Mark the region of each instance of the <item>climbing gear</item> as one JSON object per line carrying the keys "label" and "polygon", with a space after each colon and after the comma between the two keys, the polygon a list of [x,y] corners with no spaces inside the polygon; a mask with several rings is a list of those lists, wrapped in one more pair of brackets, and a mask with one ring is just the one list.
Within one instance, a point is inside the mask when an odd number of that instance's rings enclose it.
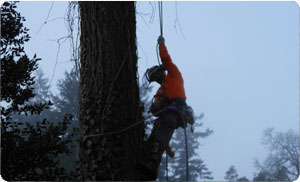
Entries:
{"label": "climbing gear", "polygon": [[165,39],[161,36],[159,36],[157,41],[158,43],[158,45],[165,44]]}
{"label": "climbing gear", "polygon": [[168,156],[166,154],[166,181],[168,181]]}
{"label": "climbing gear", "polygon": [[186,121],[188,123],[191,125],[193,125],[195,121],[194,120],[194,114],[193,109],[189,106],[187,105],[183,111],[183,114]]}
{"label": "climbing gear", "polygon": [[190,124],[192,126],[194,123],[194,113],[192,107],[187,104],[185,100],[186,99],[178,98],[171,98],[173,99],[169,99],[169,104],[168,108],[170,109],[177,110],[181,116],[182,118],[183,123],[181,123],[181,127],[185,128],[188,125],[186,124]]}
{"label": "climbing gear", "polygon": [[160,42],[158,42],[156,48],[156,52],[159,66],[161,64],[159,60],[160,60],[158,54],[158,49],[159,43],[161,43],[163,39],[163,43],[165,42],[163,36],[163,8],[162,1],[159,1],[158,4],[159,13],[160,29],[160,34],[159,39],[161,36],[162,40],[160,38]]}
{"label": "climbing gear", "polygon": [[186,150],[185,148],[186,152],[186,181],[189,181],[189,167],[188,158],[189,160],[188,155],[188,145],[187,136],[186,129],[184,126],[183,130],[184,128],[185,142],[185,146]]}
{"label": "climbing gear", "polygon": [[161,34],[159,35],[163,36],[163,10],[162,1],[159,1],[158,4],[159,9],[159,13],[160,27],[160,32]]}
{"label": "climbing gear", "polygon": [[164,101],[162,100],[157,100],[155,101],[151,104],[149,112],[150,112],[155,116],[159,116],[154,114],[156,113],[158,113],[156,112],[160,110],[165,107],[166,107]]}

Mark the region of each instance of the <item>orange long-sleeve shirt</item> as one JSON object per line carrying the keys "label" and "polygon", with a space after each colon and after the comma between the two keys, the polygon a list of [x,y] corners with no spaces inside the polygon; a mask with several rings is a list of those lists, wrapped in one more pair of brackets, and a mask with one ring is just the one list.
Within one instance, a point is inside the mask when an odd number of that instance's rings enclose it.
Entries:
{"label": "orange long-sleeve shirt", "polygon": [[[186,97],[184,87],[184,82],[181,74],[179,70],[176,65],[172,62],[170,55],[168,53],[166,46],[163,44],[162,43],[159,47],[159,52],[162,62],[164,66],[167,70],[168,72],[166,76],[165,77],[165,94],[169,99],[174,98],[176,97],[186,99]],[[162,87],[161,87],[157,90],[156,94],[160,94],[162,91]],[[159,99],[156,95],[155,100]]]}

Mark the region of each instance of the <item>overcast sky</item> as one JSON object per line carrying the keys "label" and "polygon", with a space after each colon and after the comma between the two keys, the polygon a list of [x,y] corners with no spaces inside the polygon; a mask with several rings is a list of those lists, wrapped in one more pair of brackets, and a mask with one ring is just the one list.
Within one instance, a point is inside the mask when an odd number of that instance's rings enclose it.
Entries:
{"label": "overcast sky", "polygon": [[[255,171],[254,164],[254,158],[264,159],[266,151],[261,142],[263,131],[268,127],[273,127],[278,131],[284,132],[291,128],[299,133],[299,6],[294,2],[163,2],[164,32],[166,44],[173,61],[181,71],[184,78],[187,100],[197,114],[204,113],[204,128],[208,127],[215,131],[212,135],[202,141],[203,146],[199,146],[199,154],[213,174],[215,180],[224,180],[225,173],[231,165],[235,166],[240,177],[245,176],[251,180]],[[67,29],[63,19],[55,19],[64,17],[68,2],[19,2],[18,9],[27,20],[24,25],[30,29],[31,41],[25,45],[25,49],[31,56],[35,53],[42,59],[40,66],[50,80],[58,57],[52,85],[53,92],[57,93],[55,85],[58,79],[63,78],[63,72],[70,69],[72,65],[70,61],[70,48],[68,42],[62,44],[58,54],[58,44],[55,40],[67,35]],[[137,2],[137,34],[139,75],[142,76],[146,69],[157,64],[156,51],[156,42],[159,32],[158,14],[156,2]],[[155,17],[150,18],[153,12]],[[48,16],[48,22],[44,23]]]}

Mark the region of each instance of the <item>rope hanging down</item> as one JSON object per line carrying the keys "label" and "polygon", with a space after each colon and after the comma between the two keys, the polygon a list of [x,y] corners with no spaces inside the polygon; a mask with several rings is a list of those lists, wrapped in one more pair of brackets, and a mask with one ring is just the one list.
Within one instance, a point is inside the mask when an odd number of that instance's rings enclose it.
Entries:
{"label": "rope hanging down", "polygon": [[160,25],[160,35],[163,36],[163,10],[162,1],[157,2],[160,3],[158,5],[159,9],[159,13]]}
{"label": "rope hanging down", "polygon": [[[162,1],[159,1],[158,4],[159,13],[160,29],[160,36],[163,37],[163,10]],[[157,44],[156,48],[156,52],[157,56],[158,64],[161,65],[161,62],[159,58],[158,49],[159,45]]]}
{"label": "rope hanging down", "polygon": [[[186,128],[184,127],[185,142],[186,158],[186,181],[190,180],[189,179],[189,171],[188,154],[188,146],[187,137]],[[163,10],[162,1],[159,1],[158,3],[159,13],[160,29],[160,36],[163,37]],[[166,181],[168,181],[168,157],[166,154]],[[158,53],[158,47],[159,45],[157,44],[156,50],[158,62],[160,66],[160,61]]]}
{"label": "rope hanging down", "polygon": [[183,130],[184,129],[185,140],[186,154],[186,181],[189,181],[189,171],[188,156],[188,145],[187,136],[186,129],[184,126]]}

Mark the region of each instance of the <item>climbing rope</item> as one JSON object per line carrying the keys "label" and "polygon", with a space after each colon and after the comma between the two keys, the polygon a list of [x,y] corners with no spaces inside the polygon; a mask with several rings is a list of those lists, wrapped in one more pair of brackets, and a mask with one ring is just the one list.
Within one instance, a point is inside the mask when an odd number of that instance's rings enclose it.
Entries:
{"label": "climbing rope", "polygon": [[160,33],[162,34],[160,34],[163,38],[163,10],[162,1],[159,1],[158,4],[159,9],[159,13],[160,27]]}
{"label": "climbing rope", "polygon": [[160,66],[161,64],[159,57],[158,50],[159,45],[157,44],[156,49],[156,51],[158,63]]}
{"label": "climbing rope", "polygon": [[[160,36],[163,37],[163,8],[162,1],[159,1],[158,3],[159,15],[160,31]],[[156,52],[159,66],[161,64],[158,53],[158,49],[159,45],[158,42],[156,46]]]}
{"label": "climbing rope", "polygon": [[188,145],[187,138],[186,127],[184,127],[185,142],[186,152],[186,181],[189,181],[189,172],[188,157]]}
{"label": "climbing rope", "polygon": [[[163,8],[162,1],[159,1],[158,4],[159,14],[160,30],[160,36],[163,37]],[[189,177],[189,172],[188,155],[188,144],[187,140],[186,127],[184,127],[185,142],[186,152],[186,180],[187,182],[189,178],[188,175]],[[168,181],[168,158],[166,153],[166,181]],[[159,66],[160,65],[160,61],[158,53],[158,49],[159,45],[157,43],[156,50],[157,57],[158,61]]]}
{"label": "climbing rope", "polygon": [[166,152],[166,181],[168,181],[168,156]]}
{"label": "climbing rope", "polygon": [[141,120],[137,122],[132,124],[125,128],[117,131],[102,133],[87,135],[83,136],[83,140],[85,140],[87,138],[99,136],[112,135],[119,134],[128,130],[139,124],[143,123],[146,120],[166,110],[168,108],[166,107],[162,109],[155,113],[152,113],[154,114],[147,117],[146,118]]}

